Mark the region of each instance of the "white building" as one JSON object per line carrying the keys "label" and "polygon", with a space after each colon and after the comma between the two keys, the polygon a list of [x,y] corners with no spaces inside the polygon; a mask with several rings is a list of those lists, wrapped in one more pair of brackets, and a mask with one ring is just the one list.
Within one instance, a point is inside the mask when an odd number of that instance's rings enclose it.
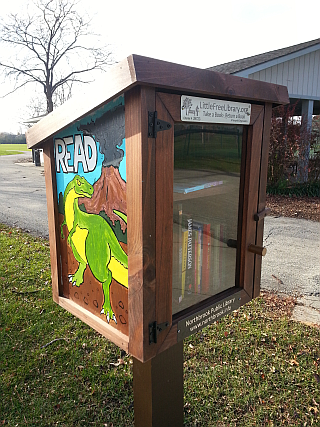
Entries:
{"label": "white building", "polygon": [[312,120],[312,115],[320,115],[320,38],[315,40],[273,51],[219,65],[209,68],[210,70],[238,76],[287,86],[290,100],[292,104],[297,102],[296,115],[305,117],[310,125]]}

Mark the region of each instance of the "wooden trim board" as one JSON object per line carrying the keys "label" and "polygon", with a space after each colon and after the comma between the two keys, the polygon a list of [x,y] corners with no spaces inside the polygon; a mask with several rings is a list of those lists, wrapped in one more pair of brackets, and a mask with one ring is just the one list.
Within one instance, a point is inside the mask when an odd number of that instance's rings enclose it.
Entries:
{"label": "wooden trim board", "polygon": [[26,134],[28,148],[34,148],[55,134],[81,118],[137,85],[151,87],[164,90],[177,91],[187,94],[195,94],[213,97],[226,98],[232,100],[247,100],[259,102],[267,102],[277,104],[284,104],[289,103],[287,87],[219,73],[148,58],[136,55],[132,55],[110,68],[104,79],[90,87],[88,93],[76,96],[55,110],[29,129]]}
{"label": "wooden trim board", "polygon": [[72,314],[84,322],[102,335],[127,352],[129,351],[129,338],[124,334],[96,316],[84,308],[80,306],[71,300],[63,297],[58,297],[58,304]]}
{"label": "wooden trim board", "polygon": [[59,272],[60,266],[60,250],[59,239],[57,234],[58,208],[56,189],[56,180],[54,164],[53,141],[50,140],[45,144],[43,153],[44,157],[44,166],[46,191],[48,222],[50,250],[51,267],[52,285],[53,301],[58,302],[59,295],[63,293],[60,292],[61,284]]}

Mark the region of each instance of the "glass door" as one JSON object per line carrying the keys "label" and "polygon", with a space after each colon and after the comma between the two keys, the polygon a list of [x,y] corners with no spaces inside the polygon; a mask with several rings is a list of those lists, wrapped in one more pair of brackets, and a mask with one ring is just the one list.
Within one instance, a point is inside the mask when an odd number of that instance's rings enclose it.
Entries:
{"label": "glass door", "polygon": [[173,190],[173,248],[172,311],[173,315],[219,293],[235,286],[236,271],[239,195],[243,125],[203,124],[176,123],[174,127],[174,167]]}

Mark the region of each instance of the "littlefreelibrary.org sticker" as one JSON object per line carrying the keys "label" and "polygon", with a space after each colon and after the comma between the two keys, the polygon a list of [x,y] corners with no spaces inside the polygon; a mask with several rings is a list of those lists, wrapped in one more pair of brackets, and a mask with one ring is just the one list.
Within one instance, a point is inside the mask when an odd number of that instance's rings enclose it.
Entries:
{"label": "littlefreelibrary.org sticker", "polygon": [[251,104],[228,101],[194,97],[182,95],[181,98],[181,120],[188,122],[210,123],[233,124],[239,124],[246,125],[250,124],[251,108]]}

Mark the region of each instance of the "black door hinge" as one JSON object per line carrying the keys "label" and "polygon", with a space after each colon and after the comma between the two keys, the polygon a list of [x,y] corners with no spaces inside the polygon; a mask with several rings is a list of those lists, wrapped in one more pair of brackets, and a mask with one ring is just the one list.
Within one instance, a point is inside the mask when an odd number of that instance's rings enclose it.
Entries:
{"label": "black door hinge", "polygon": [[157,340],[158,334],[169,326],[169,322],[166,322],[159,324],[158,325],[156,321],[149,324],[149,344],[156,343],[157,343]]}
{"label": "black door hinge", "polygon": [[150,110],[148,113],[148,137],[152,138],[156,138],[157,136],[157,132],[161,131],[168,130],[171,128],[171,124],[165,121],[158,119],[157,115],[157,111],[151,112]]}

